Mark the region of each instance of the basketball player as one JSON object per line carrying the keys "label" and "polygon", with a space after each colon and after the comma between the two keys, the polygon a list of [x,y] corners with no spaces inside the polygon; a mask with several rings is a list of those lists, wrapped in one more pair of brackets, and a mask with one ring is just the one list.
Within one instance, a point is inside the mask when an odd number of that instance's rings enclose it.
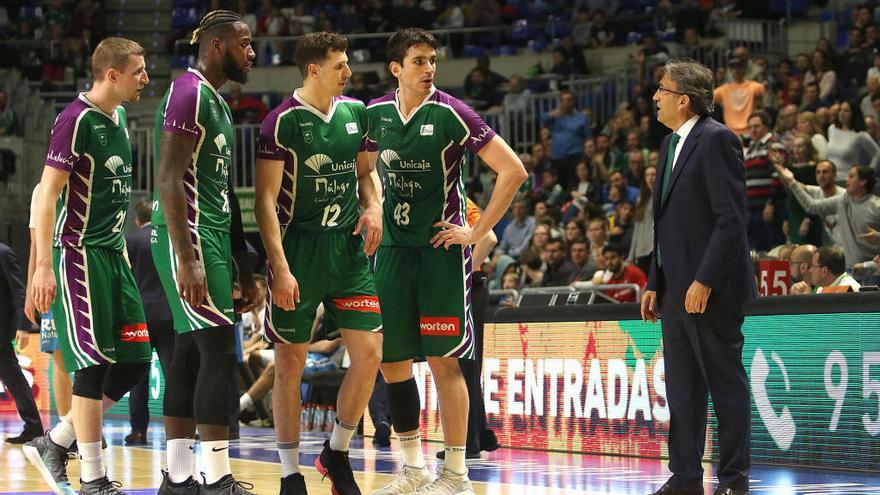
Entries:
{"label": "basketball player", "polygon": [[[468,406],[468,391],[457,359],[473,359],[475,342],[471,309],[471,245],[485,236],[502,216],[526,175],[523,165],[507,144],[467,105],[434,87],[437,42],[433,35],[421,29],[403,29],[388,39],[386,57],[391,72],[398,80],[399,90],[370,102],[367,109],[370,125],[368,145],[377,152],[385,189],[383,212],[384,234],[378,251],[375,279],[383,316],[385,336],[381,369],[388,386],[393,426],[397,434],[405,465],[394,481],[374,493],[473,494],[465,465]],[[438,390],[445,444],[445,461],[437,479],[433,480],[424,463],[419,432],[419,396],[412,370],[413,359],[427,359]],[[481,219],[471,229],[465,219],[466,206],[462,170],[467,150],[476,154],[499,174],[494,192]]]}
{"label": "basketball player", "polygon": [[[331,437],[315,464],[319,472],[331,480],[333,494],[360,495],[348,458],[349,444],[369,400],[381,358],[382,336],[381,314],[368,258],[376,250],[382,234],[381,208],[373,181],[365,141],[367,129],[366,107],[361,101],[340,96],[351,73],[347,62],[347,38],[335,33],[317,32],[305,35],[298,43],[294,57],[304,79],[303,87],[271,112],[262,125],[257,157],[256,212],[271,270],[270,310],[267,314],[266,337],[276,344],[274,415],[279,454],[282,466],[281,495],[305,494],[305,483],[297,468],[301,402],[300,385],[316,309],[323,302],[327,318],[339,329],[352,361],[337,397],[338,416]],[[358,202],[365,210],[358,219]],[[366,243],[360,234],[366,228]]]}
{"label": "basketball player", "polygon": [[82,94],[62,111],[54,125],[36,204],[36,263],[32,281],[34,305],[42,314],[52,310],[66,370],[74,372],[72,411],[47,434],[24,445],[26,457],[35,465],[56,494],[73,493],[66,475],[66,451],[76,439],[81,463],[81,494],[112,495],[121,493],[107,477],[102,455],[102,412],[114,404],[148,371],[151,355],[143,310],[135,280],[125,257],[123,232],[131,189],[132,157],[124,101],[137,101],[148,79],[141,45],[123,38],[108,38],[99,43],[91,57],[95,79],[91,91]]}
{"label": "basketball player", "polygon": [[[158,494],[250,494],[251,485],[237,481],[232,477],[229,459],[229,409],[236,366],[233,295],[233,252],[239,269],[239,279],[247,298],[251,301],[255,292],[233,189],[229,187],[229,176],[233,153],[233,127],[231,111],[218,91],[227,80],[245,83],[255,55],[251,45],[251,32],[238,13],[222,10],[208,12],[194,32],[191,42],[199,44],[197,65],[173,81],[160,104],[156,117],[155,138],[158,160],[151,246],[154,261],[169,303],[178,337],[164,399],[164,410],[167,447],[167,468]],[[202,486],[192,477],[194,461],[192,450],[197,426],[200,435],[202,460],[205,468]]]}

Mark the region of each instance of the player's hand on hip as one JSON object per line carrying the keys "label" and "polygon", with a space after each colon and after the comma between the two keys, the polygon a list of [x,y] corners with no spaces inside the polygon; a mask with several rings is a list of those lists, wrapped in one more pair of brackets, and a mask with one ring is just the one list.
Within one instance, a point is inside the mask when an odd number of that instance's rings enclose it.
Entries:
{"label": "player's hand on hip", "polygon": [[705,312],[712,289],[696,280],[694,280],[687,291],[685,301],[685,309],[688,313],[695,314],[701,314]]}
{"label": "player's hand on hip", "polygon": [[296,279],[289,270],[283,270],[276,273],[273,270],[272,278],[271,291],[272,303],[284,310],[291,311],[295,309],[295,305],[300,302],[300,296],[298,283]]}
{"label": "player's hand on hip", "polygon": [[34,303],[38,311],[45,313],[49,311],[51,306],[54,301],[56,294],[56,280],[51,266],[37,266],[32,279],[34,296]]}
{"label": "player's hand on hip", "polygon": [[181,264],[178,273],[178,288],[181,296],[190,306],[195,307],[203,305],[208,295],[208,288],[205,274],[201,265],[197,260],[192,262]]}
{"label": "player's hand on hip", "polygon": [[433,224],[433,227],[440,227],[442,230],[435,234],[430,241],[434,249],[442,245],[447,250],[453,245],[471,245],[476,242],[472,234],[472,230],[468,225],[460,226],[445,221],[441,221]]}
{"label": "player's hand on hip", "polygon": [[383,230],[381,209],[377,206],[372,206],[364,210],[353,232],[353,235],[360,235],[364,228],[366,232],[364,247],[364,251],[367,256],[373,256],[381,241]]}
{"label": "player's hand on hip", "polygon": [[658,314],[656,310],[656,302],[657,296],[656,291],[645,291],[642,296],[641,305],[641,314],[643,321],[651,321],[652,323],[656,322],[658,318]]}

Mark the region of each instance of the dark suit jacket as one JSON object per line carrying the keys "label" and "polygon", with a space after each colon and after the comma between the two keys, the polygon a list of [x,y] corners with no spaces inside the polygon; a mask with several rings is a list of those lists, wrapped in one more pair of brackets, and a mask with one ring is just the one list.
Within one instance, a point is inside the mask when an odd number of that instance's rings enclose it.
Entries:
{"label": "dark suit jacket", "polygon": [[30,324],[24,314],[25,288],[19,261],[17,255],[8,245],[0,243],[0,338],[0,342],[7,342],[13,339],[17,330],[30,328]]}
{"label": "dark suit jacket", "polygon": [[171,321],[173,317],[152,257],[151,246],[151,235],[152,227],[148,225],[143,228],[138,228],[126,236],[127,253],[131,264],[132,270],[138,286],[142,301],[147,322],[158,322]]}
{"label": "dark suit jacket", "polygon": [[[757,295],[747,236],[747,217],[744,160],[740,141],[728,128],[710,117],[701,117],[687,136],[671,175],[668,195],[661,206],[662,193],[654,194],[654,251],[646,289],[657,291],[660,317],[685,318],[684,301],[687,290],[695,279],[712,288],[706,312],[714,312],[714,308],[741,313],[742,303],[755,299]],[[660,165],[656,190],[661,191],[670,134],[665,137],[660,148]],[[657,249],[661,256],[662,267],[657,266]]]}

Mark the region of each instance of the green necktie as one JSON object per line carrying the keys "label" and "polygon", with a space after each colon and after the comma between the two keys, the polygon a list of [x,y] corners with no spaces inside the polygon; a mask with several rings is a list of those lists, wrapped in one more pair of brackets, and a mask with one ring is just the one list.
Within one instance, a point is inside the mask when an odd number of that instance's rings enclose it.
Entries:
{"label": "green necktie", "polygon": [[[671,173],[673,167],[676,148],[681,136],[676,133],[672,134],[667,154],[666,161],[662,182],[661,206],[664,203],[668,193]],[[657,251],[657,263],[658,267],[662,266],[662,259],[659,250],[659,245]]]}
{"label": "green necktie", "polygon": [[673,132],[667,152],[666,163],[663,176],[661,202],[661,206],[664,202],[668,195],[670,178],[674,163],[675,151],[681,136]]}

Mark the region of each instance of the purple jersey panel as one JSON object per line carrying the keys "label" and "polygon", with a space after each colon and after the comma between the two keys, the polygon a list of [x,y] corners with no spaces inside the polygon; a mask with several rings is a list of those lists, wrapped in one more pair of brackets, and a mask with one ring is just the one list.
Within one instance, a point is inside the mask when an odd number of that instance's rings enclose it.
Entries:
{"label": "purple jersey panel", "polygon": [[190,71],[173,81],[171,89],[164,112],[163,130],[196,139],[200,139],[201,131],[197,123],[197,106],[200,100],[199,96],[201,80],[197,75]]}
{"label": "purple jersey panel", "polygon": [[90,107],[78,97],[63,110],[56,120],[51,134],[46,161],[46,165],[68,172],[72,172],[79,158],[80,150],[75,149],[77,126],[78,121],[83,112]]}
{"label": "purple jersey panel", "polygon": [[483,147],[493,139],[496,134],[472,108],[463,102],[441,91],[436,91],[435,96],[438,102],[448,104],[462,120],[467,128],[468,135],[465,141],[462,145],[474,153],[478,153]]}

